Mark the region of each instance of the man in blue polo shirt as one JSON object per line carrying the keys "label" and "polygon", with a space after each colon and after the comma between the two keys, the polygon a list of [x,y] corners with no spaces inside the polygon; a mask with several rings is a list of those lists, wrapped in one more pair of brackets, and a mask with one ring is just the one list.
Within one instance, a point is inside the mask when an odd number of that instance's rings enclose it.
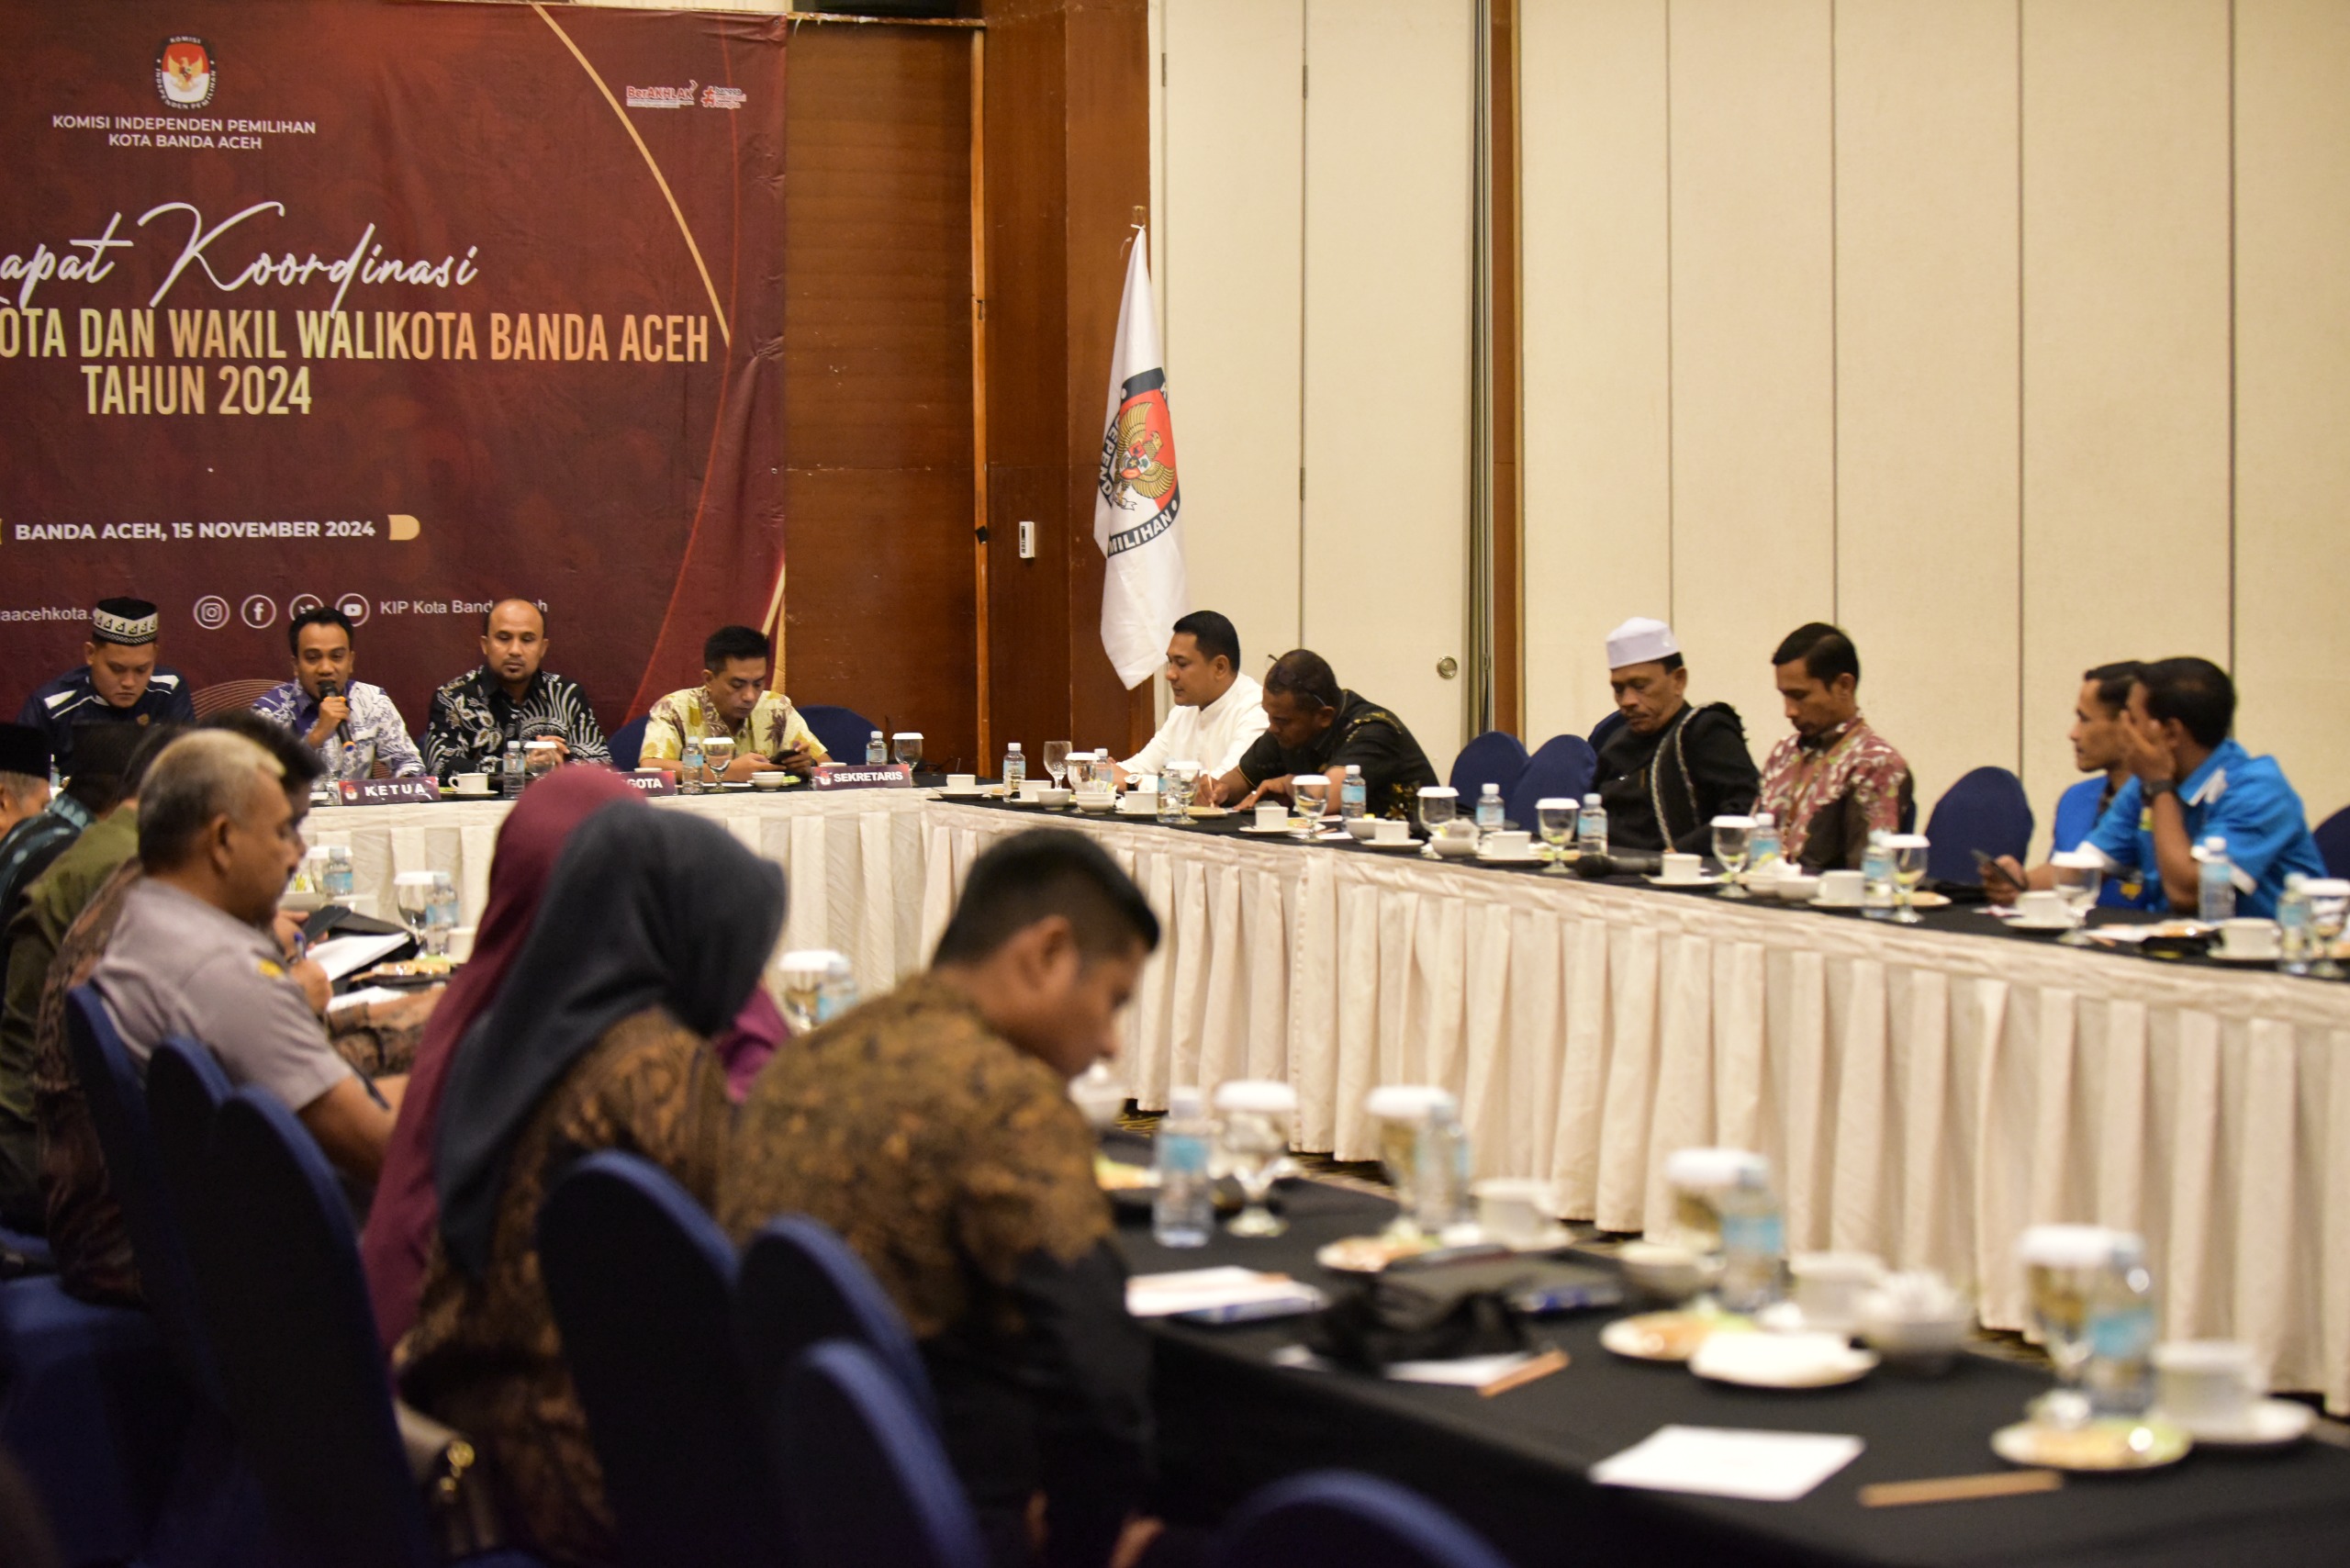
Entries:
{"label": "man in blue polo shirt", "polygon": [[99,600],[93,615],[84,666],[68,671],[39,687],[25,703],[17,722],[40,730],[47,738],[60,772],[70,776],[72,770],[74,727],[109,722],[146,725],[162,722],[194,723],[190,689],[180,673],[157,663],[160,614],[154,603],[129,597]]}
{"label": "man in blue polo shirt", "polygon": [[2326,875],[2299,799],[2272,757],[2254,757],[2230,735],[2235,706],[2233,685],[2227,674],[2205,658],[2177,657],[2152,662],[2142,668],[2132,688],[2122,745],[2131,778],[2083,846],[2104,855],[2109,871],[2143,870],[2160,882],[2173,910],[2191,913],[2199,906],[2199,868],[2194,850],[2209,837],[2221,836],[2235,869],[2240,914],[2271,916],[2288,875],[2297,871],[2316,879]]}

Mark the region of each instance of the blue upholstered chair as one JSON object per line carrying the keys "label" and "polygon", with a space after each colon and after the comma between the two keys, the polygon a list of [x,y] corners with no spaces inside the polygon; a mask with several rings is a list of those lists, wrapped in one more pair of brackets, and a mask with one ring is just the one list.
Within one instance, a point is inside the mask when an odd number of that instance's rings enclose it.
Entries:
{"label": "blue upholstered chair", "polygon": [[578,1162],[550,1192],[537,1226],[541,1267],[619,1528],[621,1559],[644,1568],[673,1563],[739,1568],[785,1562],[783,1518],[773,1471],[762,1459],[758,1429],[733,1347],[736,1254],[712,1219],[665,1171],[632,1155],[603,1150]]}
{"label": "blue upholstered chair", "polygon": [[1933,808],[1926,832],[1930,844],[1926,875],[1934,881],[1954,885],[1979,885],[1981,879],[1971,853],[1976,850],[1995,857],[2008,856],[2021,860],[2028,851],[2035,819],[2021,783],[2013,773],[1998,767],[1983,767],[1970,771],[1952,785]]}
{"label": "blue upholstered chair", "polygon": [[898,1381],[923,1416],[935,1421],[934,1397],[919,1350],[901,1315],[864,1264],[834,1231],[811,1217],[792,1214],[771,1220],[744,1249],[736,1287],[735,1332],[737,1350],[748,1376],[754,1409],[768,1410],[789,1368],[803,1351],[826,1339],[840,1338],[862,1344]]}
{"label": "blue upholstered chair", "polygon": [[1506,816],[1525,830],[1535,830],[1539,801],[1553,797],[1579,799],[1589,790],[1597,762],[1591,745],[1579,735],[1559,735],[1542,744],[1506,794]]}
{"label": "blue upholstered chair", "polygon": [[1620,710],[1615,710],[1606,714],[1590,732],[1588,741],[1595,753],[1604,746],[1609,737],[1622,728],[1628,722]]}
{"label": "blue upholstered chair", "polygon": [[649,721],[648,716],[641,716],[629,721],[609,737],[612,767],[622,771],[633,770],[639,767],[643,745]]}
{"label": "blue upholstered chair", "polygon": [[1347,1568],[1508,1568],[1502,1557],[1472,1531],[1442,1508],[1406,1488],[1366,1475],[1338,1470],[1297,1475],[1263,1489],[1243,1505],[1216,1540],[1207,1560],[1210,1568],[1292,1568],[1301,1564],[1345,1564]]}
{"label": "blue upholstered chair", "polygon": [[976,1516],[929,1422],[906,1394],[900,1380],[863,1346],[832,1339],[805,1351],[792,1365],[772,1406],[771,1443],[783,1489],[795,1568],[985,1568],[987,1557]]}
{"label": "blue upholstered chair", "polygon": [[2345,807],[2333,814],[2316,828],[2312,835],[2329,875],[2334,878],[2350,878],[2350,807]]}
{"label": "blue upholstered chair", "polygon": [[850,708],[823,704],[800,705],[799,713],[834,762],[863,763],[869,736],[880,726]]}
{"label": "blue upholstered chair", "polygon": [[1460,793],[1462,812],[1472,812],[1486,782],[1495,783],[1505,801],[1528,763],[1528,754],[1517,737],[1502,731],[1488,731],[1469,742],[1455,758],[1448,783]]}

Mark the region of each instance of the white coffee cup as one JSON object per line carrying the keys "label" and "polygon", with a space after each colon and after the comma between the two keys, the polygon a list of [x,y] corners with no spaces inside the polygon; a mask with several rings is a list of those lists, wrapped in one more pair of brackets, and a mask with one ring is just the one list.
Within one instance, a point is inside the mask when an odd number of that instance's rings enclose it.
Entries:
{"label": "white coffee cup", "polygon": [[2276,921],[2255,917],[2232,918],[2220,924],[2221,951],[2226,958],[2256,960],[2274,960],[2280,955],[2280,932]]}
{"label": "white coffee cup", "polygon": [[1393,845],[1410,842],[1410,828],[1408,823],[1399,819],[1380,819],[1375,827],[1371,842],[1383,845]]}
{"label": "white coffee cup", "polygon": [[1024,803],[1038,803],[1049,784],[1048,779],[1024,779],[1020,789],[1018,799]]}
{"label": "white coffee cup", "polygon": [[1820,875],[1818,897],[1823,904],[1843,907],[1858,907],[1863,904],[1865,893],[1865,876],[1859,870],[1837,869],[1825,871]]}
{"label": "white coffee cup", "polygon": [[1531,1247],[1547,1239],[1556,1228],[1550,1214],[1554,1195],[1550,1183],[1527,1178],[1493,1178],[1476,1182],[1471,1190],[1476,1200],[1479,1224],[1488,1238],[1508,1247]]}
{"label": "white coffee cup", "polygon": [[1702,878],[1702,857],[1695,853],[1667,852],[1660,857],[1660,882],[1696,884]]}
{"label": "white coffee cup", "polygon": [[2021,893],[2016,900],[2014,906],[2022,921],[2035,924],[2050,924],[2070,921],[2069,908],[2063,895],[2053,890],[2037,890]]}
{"label": "white coffee cup", "polygon": [[976,774],[960,773],[948,775],[945,789],[951,793],[964,793],[974,792],[978,788],[978,779]]}
{"label": "white coffee cup", "polygon": [[1290,813],[1288,804],[1281,802],[1259,803],[1255,810],[1255,824],[1258,829],[1268,832],[1286,829]]}
{"label": "white coffee cup", "polygon": [[1874,1255],[1856,1252],[1822,1252],[1794,1255],[1788,1265],[1794,1281],[1794,1299],[1807,1328],[1850,1331],[1857,1322],[1862,1298],[1877,1286],[1885,1275],[1882,1261]]}
{"label": "white coffee cup", "polygon": [[1518,830],[1501,830],[1485,834],[1481,846],[1483,854],[1492,858],[1513,859],[1530,858],[1532,854],[1532,834]]}
{"label": "white coffee cup", "polygon": [[2253,1347],[2230,1340],[2173,1341],[2156,1346],[2152,1355],[2157,1377],[2157,1406],[2164,1415],[2189,1425],[2231,1426],[2248,1419],[2253,1404],[2265,1394]]}
{"label": "white coffee cup", "polygon": [[446,955],[455,963],[469,962],[477,933],[477,926],[461,926],[451,930]]}
{"label": "white coffee cup", "polygon": [[487,773],[458,773],[452,778],[453,793],[463,796],[484,796],[489,793],[489,781]]}

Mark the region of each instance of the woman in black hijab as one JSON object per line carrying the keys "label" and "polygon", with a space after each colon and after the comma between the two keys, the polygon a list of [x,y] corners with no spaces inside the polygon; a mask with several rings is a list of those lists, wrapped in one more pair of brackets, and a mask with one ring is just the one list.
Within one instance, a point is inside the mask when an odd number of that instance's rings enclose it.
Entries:
{"label": "woman in black hijab", "polygon": [[540,1273],[533,1235],[542,1201],[570,1163],[597,1149],[621,1148],[661,1165],[704,1205],[711,1204],[730,1120],[723,1069],[708,1044],[739,1013],[773,950],[785,910],[782,874],[710,822],[622,801],[599,811],[569,836],[532,928],[496,1002],[460,1040],[441,1114],[435,1171],[442,1223],[417,1324],[394,1358],[405,1395],[420,1408],[461,1430],[487,1452],[513,1505],[519,1544],[565,1563],[610,1562],[616,1549],[599,1474]]}

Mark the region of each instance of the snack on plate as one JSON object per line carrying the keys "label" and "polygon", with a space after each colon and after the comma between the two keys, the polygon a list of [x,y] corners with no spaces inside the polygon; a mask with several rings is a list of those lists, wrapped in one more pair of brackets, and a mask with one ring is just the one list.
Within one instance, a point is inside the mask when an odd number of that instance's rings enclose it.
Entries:
{"label": "snack on plate", "polygon": [[1147,1190],[1158,1186],[1157,1173],[1149,1168],[1115,1160],[1098,1153],[1093,1163],[1098,1185],[1105,1192],[1130,1192]]}
{"label": "snack on plate", "polygon": [[1328,1244],[1317,1250],[1316,1260],[1325,1268],[1342,1272],[1379,1272],[1393,1262],[1428,1250],[1436,1244],[1426,1238],[1382,1235],[1349,1237]]}

